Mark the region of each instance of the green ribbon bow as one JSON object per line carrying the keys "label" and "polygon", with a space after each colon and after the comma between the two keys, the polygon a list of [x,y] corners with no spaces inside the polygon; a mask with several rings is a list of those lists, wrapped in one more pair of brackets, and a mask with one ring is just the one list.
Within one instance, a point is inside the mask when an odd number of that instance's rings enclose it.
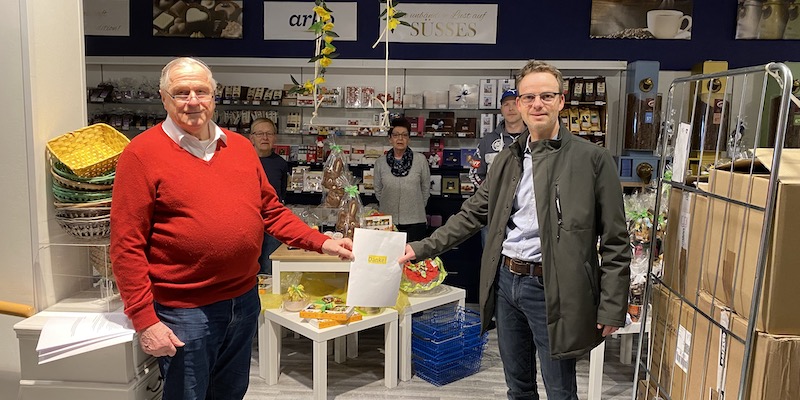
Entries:
{"label": "green ribbon bow", "polygon": [[358,188],[356,185],[349,185],[344,188],[346,194],[351,197],[357,197],[359,193]]}
{"label": "green ribbon bow", "polygon": [[340,145],[332,144],[334,145],[330,145],[331,151],[332,152],[342,152],[341,147]]}

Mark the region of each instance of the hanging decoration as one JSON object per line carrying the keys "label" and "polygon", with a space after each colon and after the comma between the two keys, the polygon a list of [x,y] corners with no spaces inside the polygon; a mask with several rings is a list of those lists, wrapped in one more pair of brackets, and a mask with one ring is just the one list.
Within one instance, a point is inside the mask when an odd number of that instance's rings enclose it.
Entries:
{"label": "hanging decoration", "polygon": [[331,11],[324,0],[315,0],[314,15],[314,23],[309,27],[309,31],[314,32],[315,36],[315,55],[308,61],[315,64],[313,78],[308,80],[301,84],[294,76],[290,76],[294,85],[288,92],[289,94],[310,95],[313,97],[314,110],[309,125],[313,126],[322,98],[319,92],[319,86],[325,82],[325,77],[326,70],[331,64],[333,59],[338,57],[339,53],[336,53],[336,48],[332,43],[335,38],[340,36],[333,31],[334,25]]}
{"label": "hanging decoration", "polygon": [[[376,99],[382,107],[383,111],[380,118],[379,124],[379,128],[383,130],[388,130],[390,126],[389,113],[387,103],[389,98],[388,87],[389,42],[389,33],[393,33],[396,28],[401,25],[412,26],[407,22],[400,19],[407,14],[397,10],[398,0],[385,0],[386,7],[378,17],[386,22],[385,27],[372,47],[376,48],[383,39],[385,44],[384,90],[383,99]],[[378,1],[384,2],[384,0]]]}

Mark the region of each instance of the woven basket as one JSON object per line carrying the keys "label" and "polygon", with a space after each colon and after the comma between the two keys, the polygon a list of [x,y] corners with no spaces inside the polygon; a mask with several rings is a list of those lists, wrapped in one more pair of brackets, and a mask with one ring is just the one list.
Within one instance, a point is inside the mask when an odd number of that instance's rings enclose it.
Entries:
{"label": "woven basket", "polygon": [[87,192],[64,188],[54,183],[52,189],[54,198],[60,202],[69,203],[81,203],[85,202],[111,200],[112,195],[111,190],[103,191]]}
{"label": "woven basket", "polygon": [[68,233],[75,237],[83,239],[93,239],[106,238],[110,236],[110,218],[105,218],[97,220],[92,220],[56,217],[57,223]]}
{"label": "woven basket", "polygon": [[110,207],[63,207],[61,208],[56,208],[55,213],[55,217],[66,218],[85,218],[106,217],[110,217]]}
{"label": "woven basket", "polygon": [[47,144],[47,148],[54,157],[65,165],[76,175],[82,177],[95,177],[103,175],[115,169],[117,160],[123,149],[130,142],[127,137],[109,125],[100,123],[96,124],[70,132],[50,140]]}
{"label": "woven basket", "polygon": [[73,202],[62,202],[56,201],[53,203],[56,209],[67,208],[86,208],[107,207],[111,206],[111,199],[102,199],[94,201],[86,202],[81,202],[77,203]]}
{"label": "woven basket", "polygon": [[84,182],[70,180],[70,179],[63,177],[58,174],[51,168],[51,174],[53,177],[53,182],[61,187],[68,189],[74,189],[86,191],[104,191],[111,190],[113,186],[110,184],[106,185],[102,185]]}
{"label": "woven basket", "polygon": [[50,155],[49,159],[50,159],[52,167],[52,171],[64,178],[71,180],[71,181],[82,182],[101,185],[108,185],[113,184],[115,177],[115,171],[111,171],[105,175],[89,178],[80,177],[70,172],[68,167]]}
{"label": "woven basket", "polygon": [[89,250],[89,264],[103,277],[113,280],[115,279],[113,273],[109,250],[110,250],[110,246],[92,246]]}

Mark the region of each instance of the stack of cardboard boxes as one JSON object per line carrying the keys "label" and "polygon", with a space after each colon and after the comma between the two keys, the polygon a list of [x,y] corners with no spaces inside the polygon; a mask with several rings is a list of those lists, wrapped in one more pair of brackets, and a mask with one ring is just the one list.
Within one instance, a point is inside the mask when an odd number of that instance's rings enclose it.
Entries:
{"label": "stack of cardboard boxes", "polygon": [[[758,149],[756,162],[742,161],[712,170],[707,183],[698,185],[700,189],[735,202],[726,201],[702,194],[694,194],[673,189],[669,201],[669,221],[664,256],[663,285],[654,286],[651,297],[653,315],[651,333],[650,382],[639,381],[639,399],[667,398],[663,392],[673,400],[712,399],[738,399],[744,356],[760,243],[769,240],[759,311],[755,319],[756,334],[753,340],[754,361],[749,400],[800,399],[800,328],[797,306],[800,294],[800,213],[795,208],[800,202],[800,149],[785,149],[781,158],[774,224],[766,240],[762,233],[772,158],[771,150]],[[654,390],[656,382],[663,390]]]}

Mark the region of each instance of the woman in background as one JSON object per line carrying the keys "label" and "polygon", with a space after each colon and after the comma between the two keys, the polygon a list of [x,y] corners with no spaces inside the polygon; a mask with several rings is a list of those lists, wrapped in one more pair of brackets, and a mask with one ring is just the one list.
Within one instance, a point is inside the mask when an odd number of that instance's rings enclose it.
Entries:
{"label": "woman in background", "polygon": [[379,212],[393,216],[393,222],[400,232],[407,232],[407,242],[416,241],[427,237],[426,213],[425,207],[430,194],[430,171],[428,163],[423,155],[412,151],[409,147],[409,141],[410,125],[405,118],[399,118],[392,121],[389,133],[389,139],[392,149],[383,157],[378,158],[375,163],[374,180],[375,194],[379,202]]}

